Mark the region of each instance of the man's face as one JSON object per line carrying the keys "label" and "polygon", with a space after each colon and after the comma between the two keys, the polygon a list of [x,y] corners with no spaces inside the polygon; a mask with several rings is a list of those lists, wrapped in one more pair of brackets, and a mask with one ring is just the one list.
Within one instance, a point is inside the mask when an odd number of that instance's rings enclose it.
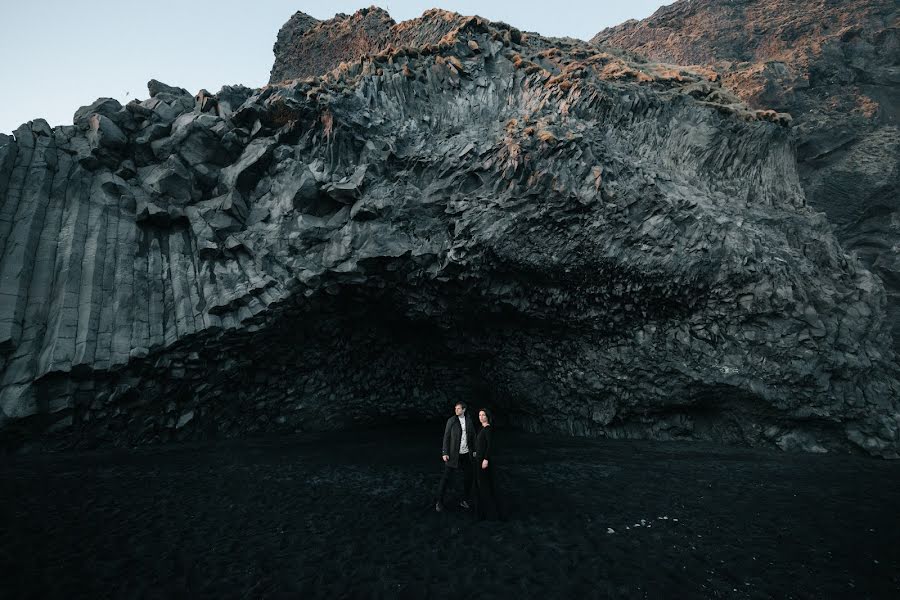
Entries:
{"label": "man's face", "polygon": [[458,416],[462,416],[465,410],[461,405],[456,405],[455,408],[455,414]]}

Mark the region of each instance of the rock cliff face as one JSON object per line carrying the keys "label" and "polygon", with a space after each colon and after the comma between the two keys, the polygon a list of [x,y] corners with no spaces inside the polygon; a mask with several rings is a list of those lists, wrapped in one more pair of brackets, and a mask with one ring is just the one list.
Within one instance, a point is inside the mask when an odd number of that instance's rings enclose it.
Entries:
{"label": "rock cliff face", "polygon": [[742,0],[727,2],[695,0],[677,2],[661,9],[643,22],[632,21],[600,33],[592,40],[600,44],[627,48],[656,61],[708,65],[720,75],[724,84],[755,109],[769,108],[792,114],[801,180],[810,206],[826,212],[844,249],[858,253],[860,259],[884,281],[888,294],[888,313],[896,350],[900,350],[900,122],[900,6],[893,0],[806,0],[794,3],[783,0]]}
{"label": "rock cliff face", "polygon": [[356,60],[367,54],[376,54],[391,48],[413,47],[418,48],[439,43],[444,37],[460,28],[468,18],[453,12],[436,9],[426,11],[421,17],[397,24],[384,9],[373,7],[358,11],[352,15],[338,14],[332,19],[321,22],[301,12],[297,12],[279,31],[274,49],[275,59],[270,76],[270,85],[286,80],[321,75],[339,66],[342,62]]}
{"label": "rock cliff face", "polygon": [[[445,414],[454,400],[491,403],[517,426],[587,435],[717,440],[813,450],[860,449],[881,456],[897,456],[900,385],[884,317],[885,293],[878,280],[840,248],[825,217],[806,208],[785,116],[740,105],[702,69],[662,67],[581,43],[525,35],[505,25],[434,11],[421,17],[418,32],[445,31],[436,39],[346,60],[331,72],[253,90],[235,86],[195,95],[151,80],[149,99],[124,106],[104,98],[76,112],[74,126],[53,128],[37,120],[0,139],[0,238],[2,245],[0,435],[6,443],[125,444],[274,430],[324,429]],[[294,49],[298,32],[281,30],[278,44]],[[330,27],[295,16],[301,30]],[[294,72],[290,57],[279,57],[285,73]],[[301,46],[318,47],[300,30]]]}

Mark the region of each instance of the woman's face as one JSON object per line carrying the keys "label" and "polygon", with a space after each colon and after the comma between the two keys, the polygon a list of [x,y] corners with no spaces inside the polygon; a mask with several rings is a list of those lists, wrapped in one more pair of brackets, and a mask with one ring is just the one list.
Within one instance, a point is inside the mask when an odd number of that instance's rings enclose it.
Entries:
{"label": "woman's face", "polygon": [[488,419],[486,413],[483,411],[479,411],[479,419],[482,425],[484,425],[488,424]]}

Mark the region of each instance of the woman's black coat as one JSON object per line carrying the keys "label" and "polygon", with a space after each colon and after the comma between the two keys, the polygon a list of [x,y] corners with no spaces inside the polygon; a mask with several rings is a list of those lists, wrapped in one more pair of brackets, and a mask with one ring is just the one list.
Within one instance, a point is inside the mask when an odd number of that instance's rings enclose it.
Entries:
{"label": "woman's black coat", "polygon": [[[496,520],[504,518],[498,497],[495,478],[495,471],[494,450],[492,441],[493,427],[485,427],[479,431],[475,443],[475,453],[473,463],[473,467],[475,474],[474,499],[476,516],[480,519]],[[488,468],[482,468],[482,460],[488,460]]]}

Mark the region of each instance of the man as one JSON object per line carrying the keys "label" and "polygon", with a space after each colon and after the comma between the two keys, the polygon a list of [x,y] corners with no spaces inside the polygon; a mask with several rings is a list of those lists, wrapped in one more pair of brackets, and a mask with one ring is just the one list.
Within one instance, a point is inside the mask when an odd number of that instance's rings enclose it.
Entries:
{"label": "man", "polygon": [[444,500],[448,480],[456,477],[457,472],[462,471],[464,483],[464,495],[460,502],[460,506],[465,509],[470,509],[469,501],[473,478],[470,449],[474,448],[475,431],[473,422],[466,412],[466,404],[462,401],[454,406],[455,415],[449,418],[446,424],[443,437],[442,456],[444,463],[444,470],[439,485],[435,505],[435,510],[441,513],[444,509]]}

